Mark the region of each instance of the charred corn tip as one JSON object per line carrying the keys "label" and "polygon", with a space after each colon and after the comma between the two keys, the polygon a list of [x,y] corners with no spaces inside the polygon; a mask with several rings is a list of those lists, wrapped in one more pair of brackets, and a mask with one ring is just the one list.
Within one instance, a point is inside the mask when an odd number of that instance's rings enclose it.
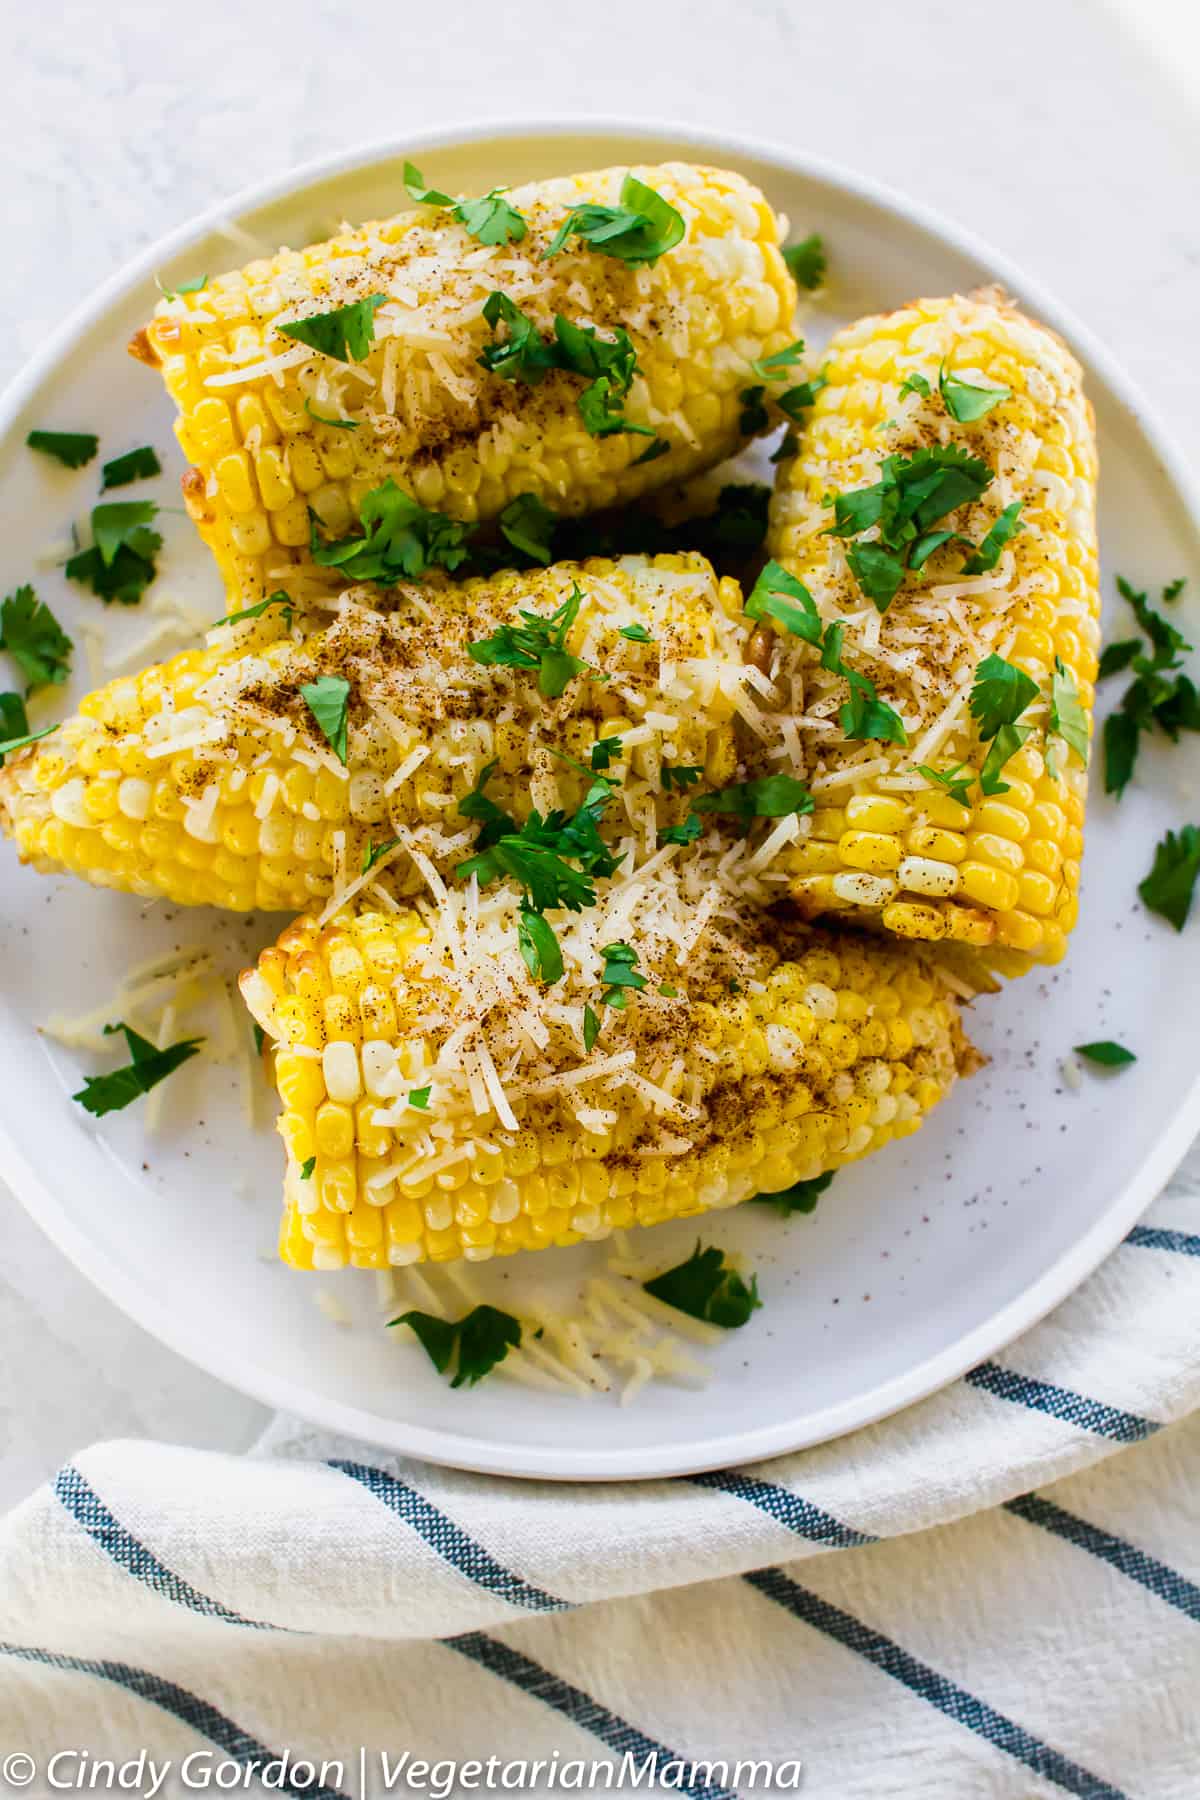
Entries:
{"label": "charred corn tip", "polygon": [[[794,926],[776,946],[748,935],[736,984],[718,954],[693,953],[682,976],[659,924],[631,934],[649,983],[625,1012],[606,1012],[600,1040],[589,1054],[582,1043],[583,1004],[596,999],[597,945],[610,925],[602,917],[559,926],[568,972],[549,992],[534,987],[514,946],[515,900],[502,895],[453,927],[444,916],[346,911],[324,928],[301,919],[241,979],[245,1003],[275,1045],[275,1074],[287,1160],[280,1245],[282,1259],[299,1269],[372,1268],[490,1256],[602,1238],[611,1231],[719,1209],[833,1169],[913,1132],[976,1056],[962,1037],[956,999],[918,953],[876,940]],[[470,973],[480,1030],[462,1029],[462,965],[446,948],[454,929],[480,954]],[[531,1012],[544,1047],[510,1071],[516,1019]],[[656,991],[669,972],[678,997]]]}
{"label": "charred corn tip", "polygon": [[[281,607],[257,620],[210,634],[209,645],[100,688],[49,740],[14,755],[0,772],[0,820],[24,860],[47,872],[67,870],[101,886],[240,911],[302,909],[359,877],[365,851],[407,827],[421,831],[421,845],[443,868],[467,854],[470,827],[456,806],[496,761],[487,795],[516,816],[580,802],[586,779],[550,751],[587,763],[595,738],[623,735],[621,804],[643,818],[664,761],[700,766],[718,784],[734,770],[733,703],[741,654],[740,591],[696,555],[594,561],[428,589],[352,590],[337,603],[333,624],[305,636],[302,621],[287,630]],[[548,617],[578,585],[582,598],[566,647],[611,680],[576,677],[557,702],[541,698],[535,671],[481,666],[467,645],[517,621],[520,607]],[[349,681],[347,765],[339,763],[299,691],[325,674]],[[620,635],[630,623],[644,626],[649,642],[637,643]],[[662,801],[664,823],[683,803]]]}
{"label": "charred corn tip", "polygon": [[[771,554],[809,586],[826,618],[846,616],[845,655],[904,721],[908,746],[811,736],[801,723],[818,808],[793,855],[793,896],[810,917],[837,912],[906,938],[974,947],[1009,974],[1061,958],[1076,915],[1087,774],[1077,754],[1049,735],[1051,678],[1060,658],[1090,719],[1099,643],[1094,424],[1077,362],[1058,337],[1025,317],[1001,295],[918,300],[899,312],[858,322],[835,336],[828,349],[825,387],[816,398],[795,457],[779,471],[768,540]],[[905,583],[881,620],[857,586],[841,542],[827,535],[826,497],[878,481],[882,457],[945,443],[960,444],[987,463],[995,476],[979,502],[947,520],[978,544],[1005,506],[1019,501],[1021,526],[991,571],[967,577],[960,547],[946,546]],[[994,651],[1035,679],[1040,696],[1020,719],[1028,738],[1001,770],[1008,791],[985,795],[977,781],[987,753],[968,706],[976,666]],[[846,697],[845,684],[817,667],[817,655],[792,639],[778,653],[802,683],[804,712]],[[964,382],[1008,390],[1007,396],[975,422],[955,422],[938,395],[941,367]],[[962,766],[971,791],[965,805],[918,773],[918,763],[943,771]],[[911,374],[923,376],[931,392],[901,392]]]}
{"label": "charred corn tip", "polygon": [[[423,206],[299,251],[285,250],[167,301],[131,347],[142,361],[156,361],[179,411],[178,436],[192,466],[184,498],[231,591],[256,596],[308,561],[311,508],[335,538],[355,529],[362,496],[390,477],[424,505],[469,522],[493,517],[519,495],[532,492],[555,511],[572,514],[614,506],[719,461],[740,442],[738,389],[751,379],[749,361],[783,347],[791,338],[796,289],[781,257],[775,216],[756,187],[729,172],[672,164],[634,170],[684,215],[687,236],[653,265],[636,269],[572,242],[549,262],[542,255],[569,208],[584,201],[616,203],[626,169],[612,169],[530,185],[509,196],[529,222],[522,242],[483,247],[447,211]],[[603,331],[624,327],[636,348],[639,370],[625,408],[631,422],[651,426],[670,446],[668,454],[638,465],[647,439],[629,435],[588,436],[576,406],[580,381],[556,372],[534,390],[482,370],[477,359],[491,337],[481,306],[496,289],[509,294],[548,334],[558,313]],[[375,341],[363,361],[352,366],[309,351],[275,328],[377,292],[389,297],[374,319]],[[352,432],[314,420],[312,412],[355,424]]]}

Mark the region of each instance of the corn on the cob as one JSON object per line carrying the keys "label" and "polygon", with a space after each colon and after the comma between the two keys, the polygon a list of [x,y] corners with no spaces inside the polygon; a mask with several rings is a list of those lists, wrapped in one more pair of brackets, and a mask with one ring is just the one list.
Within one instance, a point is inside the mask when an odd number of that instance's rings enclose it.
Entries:
{"label": "corn on the cob", "polygon": [[[1055,335],[1024,317],[1000,295],[916,301],[897,313],[861,321],[838,334],[829,347],[820,391],[793,459],[781,467],[768,538],[771,554],[809,587],[824,619],[844,621],[846,659],[901,716],[909,743],[846,740],[834,726],[847,684],[820,666],[819,651],[780,631],[773,653],[798,730],[797,758],[817,800],[806,838],[794,851],[794,896],[809,915],[840,912],[907,938],[956,941],[980,948],[1009,971],[1060,958],[1076,915],[1086,776],[1080,755],[1050,735],[1049,701],[1057,657],[1090,719],[1099,635],[1093,420],[1076,361]],[[963,574],[963,548],[947,544],[903,584],[882,618],[848,568],[846,542],[830,534],[829,497],[876,483],[883,457],[954,443],[983,459],[995,476],[980,499],[941,521],[978,544],[1006,506],[1020,501],[1020,528],[989,573]],[[987,795],[977,782],[988,750],[969,708],[976,669],[993,652],[1033,677],[1040,692],[1019,721],[1028,738],[1001,770],[1008,791]],[[938,394],[940,366],[967,383],[1008,389],[1008,395],[974,422],[957,423]],[[962,764],[966,804],[917,771],[922,764],[944,773]],[[924,378],[925,392],[902,389],[912,374]]]}
{"label": "corn on the cob", "polygon": [[[486,795],[515,816],[578,804],[588,780],[552,751],[586,764],[597,736],[622,737],[615,765],[626,828],[641,842],[686,803],[659,795],[662,763],[703,766],[710,780],[726,779],[734,763],[732,716],[741,681],[741,594],[698,555],[592,561],[437,588],[351,589],[329,602],[334,622],[306,637],[274,607],[257,620],[212,632],[208,646],[99,689],[50,739],[11,756],[0,774],[0,820],[24,859],[49,872],[66,869],[98,884],[184,903],[295,911],[359,878],[365,850],[413,828],[416,844],[442,869],[467,856],[477,828],[456,810],[491,760],[499,763]],[[519,620],[519,608],[548,617],[578,587],[581,601],[565,647],[609,679],[581,673],[557,700],[540,696],[536,670],[481,666],[466,647]],[[323,675],[348,681],[346,764],[339,762],[300,692]],[[622,636],[623,626],[645,631],[646,642]]]}
{"label": "corn on the cob", "polygon": [[[760,192],[736,173],[674,164],[634,171],[683,215],[687,235],[651,266],[633,267],[572,240],[553,260],[542,260],[556,230],[574,205],[617,202],[626,170],[614,169],[535,183],[508,196],[529,225],[521,242],[481,245],[449,212],[425,206],[209,280],[201,291],[165,300],[130,349],[160,368],[181,415],[176,430],[193,469],[185,479],[186,503],[232,592],[255,598],[308,559],[311,508],[334,538],[355,530],[362,496],[390,477],[423,505],[466,522],[492,518],[519,495],[532,493],[558,513],[576,514],[623,502],[721,460],[739,443],[740,388],[750,379],[749,361],[782,347],[791,335],[796,290],[780,254],[776,218]],[[481,309],[495,290],[508,295],[549,335],[558,312],[579,325],[628,331],[639,366],[624,412],[632,423],[652,426],[668,452],[638,465],[648,436],[589,436],[576,407],[580,381],[556,371],[533,389],[488,373],[477,360],[493,336]],[[352,365],[304,348],[275,328],[378,294],[388,298],[374,316],[374,344]],[[312,414],[352,422],[354,431],[323,423]]]}
{"label": "corn on the cob", "polygon": [[[555,922],[566,972],[549,988],[534,983],[516,946],[517,898],[511,891],[455,892],[398,913],[342,911],[323,929],[313,917],[299,919],[240,981],[249,1010],[272,1040],[287,1161],[280,1255],[296,1268],[374,1267],[492,1255],[571,1243],[732,1204],[838,1167],[913,1131],[975,1057],[962,1035],[955,996],[918,950],[851,933],[832,934],[724,900],[696,942],[687,943],[694,907],[687,864],[613,885],[593,909]],[[627,944],[647,985],[620,1011],[602,1003],[606,945]],[[599,1039],[587,1051],[585,1004],[603,1018]]]}

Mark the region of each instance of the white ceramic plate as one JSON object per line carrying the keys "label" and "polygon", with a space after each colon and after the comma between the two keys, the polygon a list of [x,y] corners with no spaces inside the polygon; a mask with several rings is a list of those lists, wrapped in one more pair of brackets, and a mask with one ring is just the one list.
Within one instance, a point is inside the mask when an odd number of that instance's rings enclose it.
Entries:
{"label": "white ceramic plate", "polygon": [[[1197,744],[1189,739],[1162,759],[1144,752],[1144,781],[1119,810],[1093,792],[1081,923],[1063,969],[1027,978],[977,1006],[972,1033],[993,1060],[913,1139],[842,1175],[815,1215],[785,1223],[752,1206],[704,1222],[704,1238],[740,1249],[758,1270],[765,1308],[715,1352],[716,1379],[702,1392],[655,1384],[630,1409],[493,1382],[452,1394],[419,1353],[380,1330],[368,1276],[300,1277],[270,1263],[281,1164],[265,1101],[255,1135],[241,1125],[233,1075],[177,1076],[165,1095],[166,1132],[146,1142],[137,1108],[97,1126],[68,1097],[97,1059],[52,1049],[36,1028],[49,1012],[102,1003],[129,963],[179,943],[204,942],[233,970],[274,934],[278,921],[177,912],[21,871],[2,845],[5,901],[0,928],[0,1150],[9,1183],[55,1241],[106,1294],[163,1341],[234,1386],[332,1428],[444,1463],[512,1474],[578,1479],[667,1475],[777,1454],[845,1432],[925,1396],[1023,1331],[1099,1264],[1162,1185],[1200,1124],[1200,1009],[1178,1003],[1200,983],[1200,927],[1178,936],[1140,907],[1135,890],[1162,829],[1189,816],[1184,782],[1196,773]],[[252,247],[311,241],[338,220],[385,214],[403,205],[399,160],[413,153],[436,185],[466,192],[575,168],[676,157],[731,164],[761,185],[799,234],[819,230],[830,247],[833,282],[813,337],[848,317],[996,279],[1069,338],[1085,363],[1103,448],[1102,531],[1106,598],[1118,567],[1147,586],[1199,568],[1194,496],[1141,402],[1101,350],[1037,286],[978,243],[907,201],[827,166],[752,143],[616,125],[462,130],[327,161],[224,206],[165,240],[100,292],[57,336],[1,403],[5,591],[30,578],[76,635],[100,603],[34,563],[94,502],[99,464],[72,476],[22,448],[29,427],[100,429],[106,456],[148,441],[165,453],[165,478],[122,494],[172,500],[181,462],[171,431],[172,409],[154,376],[124,355],[125,341],[152,310],[155,272],[168,284],[245,261]],[[477,1279],[500,1305],[520,1288],[566,1300],[605,1249],[584,1247],[484,1266]],[[159,585],[223,610],[217,580],[184,517],[170,517]],[[1099,1076],[1064,1092],[1057,1061],[1076,1041],[1115,1036],[1140,1054],[1115,1091]],[[682,1222],[639,1240],[666,1267],[690,1249],[697,1226]],[[328,1321],[313,1303],[316,1286],[337,1291],[358,1317],[350,1330]],[[151,623],[144,609],[117,622],[133,642]]]}

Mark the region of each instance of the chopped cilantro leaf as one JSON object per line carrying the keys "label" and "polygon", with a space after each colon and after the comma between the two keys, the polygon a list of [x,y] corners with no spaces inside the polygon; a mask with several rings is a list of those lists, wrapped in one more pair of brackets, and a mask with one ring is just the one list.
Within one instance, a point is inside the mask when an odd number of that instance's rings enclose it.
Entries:
{"label": "chopped cilantro leaf", "polygon": [[755,436],[767,430],[770,425],[770,416],[763,402],[765,391],[764,386],[748,386],[740,391],[739,397],[742,407],[739,419],[739,432],[745,436]]}
{"label": "chopped cilantro leaf", "polygon": [[703,774],[703,768],[698,765],[672,765],[664,764],[660,770],[665,792],[683,791],[699,783]]}
{"label": "chopped cilantro leaf", "polygon": [[638,955],[635,949],[627,943],[618,941],[602,947],[601,954],[605,960],[601,978],[603,985],[599,1003],[622,1011],[628,1005],[628,990],[641,991],[647,987],[649,981],[637,968]]}
{"label": "chopped cilantro leaf", "polygon": [[1014,723],[1038,695],[1038,684],[1023,671],[997,655],[991,654],[978,664],[969,699],[969,710],[977,722],[980,736],[985,741],[994,737],[1003,725]]}
{"label": "chopped cilantro leaf", "polygon": [[300,692],[311,714],[340,762],[347,766],[348,703],[351,685],[345,678],[337,676],[320,676],[314,682],[303,685]]}
{"label": "chopped cilantro leaf", "polygon": [[163,289],[159,283],[161,293],[166,300],[171,301],[182,295],[188,295],[202,290],[207,284],[209,278],[206,273],[179,283],[175,290]]}
{"label": "chopped cilantro leaf", "polygon": [[963,566],[963,573],[971,575],[989,572],[997,566],[1003,548],[1012,537],[1024,528],[1019,516],[1023,502],[1015,502],[1004,508],[984,537],[977,550],[968,557]]}
{"label": "chopped cilantro leaf", "polygon": [[1100,1040],[1074,1046],[1075,1053],[1100,1066],[1113,1068],[1126,1066],[1136,1062],[1136,1055],[1120,1044],[1111,1040]]}
{"label": "chopped cilantro leaf", "polygon": [[1075,753],[1083,766],[1087,768],[1089,749],[1089,733],[1088,720],[1080,702],[1079,691],[1073,675],[1067,670],[1060,657],[1056,657],[1052,675],[1049,726],[1050,731],[1060,736]]}
{"label": "chopped cilantro leaf", "polygon": [[1009,785],[1001,779],[1002,770],[1022,746],[1031,734],[1031,729],[1013,724],[1002,724],[990,742],[979,776],[981,792],[987,797],[1009,792]]}
{"label": "chopped cilantro leaf", "polygon": [[428,1109],[431,1092],[431,1086],[428,1085],[410,1090],[407,1099],[408,1106],[423,1111]]}
{"label": "chopped cilantro leaf", "polygon": [[589,1004],[585,1004],[583,1011],[583,1040],[586,1053],[590,1053],[598,1039],[601,1029],[601,1021],[599,1017]]}
{"label": "chopped cilantro leaf", "polygon": [[947,373],[944,360],[939,369],[939,390],[947,412],[958,423],[974,422],[985,416],[1004,400],[1012,397],[1010,388],[973,385]]}
{"label": "chopped cilantro leaf", "polygon": [[1150,641],[1154,651],[1152,667],[1156,669],[1172,666],[1175,657],[1193,648],[1178,630],[1149,605],[1147,595],[1134,589],[1124,577],[1117,576],[1118,591],[1131,607],[1143,632]]}
{"label": "chopped cilantro leaf", "polygon": [[659,985],[657,991],[661,996],[669,998],[675,998],[680,997],[680,990],[672,984],[664,982]]}
{"label": "chopped cilantro leaf", "polygon": [[162,473],[161,465],[156,452],[152,446],[142,446],[107,462],[102,467],[101,491],[128,485],[137,480],[151,478]]}
{"label": "chopped cilantro leaf", "polygon": [[686,846],[695,842],[701,834],[702,826],[700,818],[693,813],[687,816],[682,822],[665,827],[660,830],[658,836],[660,845],[671,844]]}
{"label": "chopped cilantro leaf", "polygon": [[400,845],[401,840],[398,836],[376,843],[368,843],[364,848],[361,869],[362,874],[369,873],[381,860]]}
{"label": "chopped cilantro leaf", "polygon": [[593,250],[622,260],[633,266],[652,263],[684,238],[686,228],[681,214],[656,191],[627,173],[621,188],[620,205],[613,207],[589,202],[570,209],[544,254],[546,260],[559,254],[573,236]]}
{"label": "chopped cilantro leaf", "polygon": [[336,360],[343,362],[361,362],[367,355],[375,339],[375,311],[387,302],[387,294],[376,293],[344,306],[279,325],[277,329],[282,334]]}
{"label": "chopped cilantro leaf", "polygon": [[795,385],[775,397],[776,406],[794,423],[800,423],[804,411],[813,405],[817,396],[828,384],[826,376],[822,374],[812,379]]}
{"label": "chopped cilantro leaf", "polygon": [[482,310],[483,317],[493,331],[502,323],[506,329],[506,337],[485,347],[477,360],[481,367],[509,382],[521,381],[530,386],[537,386],[551,370],[561,367],[556,345],[546,342],[532,319],[504,292],[496,289],[488,295]]}
{"label": "chopped cilantro leaf", "polygon": [[389,1326],[407,1325],[418,1339],[437,1371],[443,1375],[456,1365],[450,1387],[473,1386],[507,1356],[509,1349],[519,1347],[522,1334],[521,1325],[515,1317],[490,1305],[480,1304],[459,1320],[449,1321],[414,1308],[388,1321]]}
{"label": "chopped cilantro leaf", "polygon": [[532,978],[551,985],[560,979],[564,971],[562,953],[555,933],[542,914],[528,906],[521,906],[518,917],[518,944],[521,955]]}
{"label": "chopped cilantro leaf", "polygon": [[468,644],[468,655],[482,666],[505,666],[538,671],[538,688],[544,698],[556,699],[561,697],[570,681],[590,667],[586,662],[568,653],[565,647],[567,634],[578,613],[584,594],[574,583],[571,594],[548,618],[520,609],[519,616],[524,624],[517,626],[501,626],[491,637]]}
{"label": "chopped cilantro leaf", "polygon": [[0,696],[0,766],[7,754],[24,748],[46,737],[59,728],[56,723],[36,732],[30,731],[24,703],[20,696],[11,692],[2,692]]}
{"label": "chopped cilantro leaf", "polygon": [[881,613],[887,611],[917,553],[918,558],[933,553],[927,538],[941,520],[961,506],[976,501],[994,478],[987,465],[956,444],[923,448],[910,456],[890,455],[883,459],[879,483],[833,496],[834,523],[826,529],[830,535],[851,539],[878,525],[878,540],[854,545],[847,552],[847,561],[860,587]]}
{"label": "chopped cilantro leaf", "polygon": [[1097,679],[1102,680],[1128,668],[1141,651],[1140,639],[1131,638],[1115,641],[1106,645],[1100,658]]}
{"label": "chopped cilantro leaf", "polygon": [[608,769],[614,761],[622,756],[622,741],[620,736],[602,736],[595,741],[591,747],[589,760],[592,771],[602,772]]}
{"label": "chopped cilantro leaf", "polygon": [[646,625],[635,623],[618,628],[619,635],[632,642],[644,644],[654,642],[653,638]]}
{"label": "chopped cilantro leaf", "polygon": [[902,397],[910,392],[923,397],[930,397],[931,389],[928,379],[919,372],[913,371],[906,376],[900,387],[900,393]]}
{"label": "chopped cilantro leaf", "polygon": [[797,453],[799,445],[795,432],[788,430],[784,435],[776,449],[772,454],[769,460],[772,465],[780,464]]}
{"label": "chopped cilantro leaf", "polygon": [[749,1286],[736,1271],[726,1266],[722,1251],[714,1245],[702,1250],[699,1240],[692,1254],[685,1262],[643,1283],[644,1291],[687,1315],[729,1329],[745,1326],[753,1311],[761,1308],[756,1279],[752,1275]]}
{"label": "chopped cilantro leaf", "polygon": [[1103,728],[1105,792],[1120,798],[1133,775],[1140,743],[1141,724],[1133,712],[1120,710],[1106,717]]}
{"label": "chopped cilantro leaf", "polygon": [[106,603],[137,604],[156,573],[155,557],[162,545],[161,536],[151,527],[159,509],[154,501],[104,503],[91,510],[93,545],[69,559],[64,567],[67,577],[88,586]]}
{"label": "chopped cilantro leaf", "polygon": [[578,396],[577,406],[586,430],[590,435],[600,437],[623,433],[654,437],[654,428],[628,421],[623,414],[623,392],[608,375],[601,375],[589,384]]}
{"label": "chopped cilantro leaf", "polygon": [[965,807],[970,805],[970,789],[975,776],[966,764],[961,763],[950,769],[939,771],[921,763],[917,765],[918,772],[927,779],[945,788],[956,802]]}
{"label": "chopped cilantro leaf", "polygon": [[313,1155],[305,1159],[302,1163],[300,1169],[300,1179],[306,1181],[311,1179],[315,1169],[316,1163],[316,1157]]}
{"label": "chopped cilantro leaf", "polygon": [[52,457],[70,469],[77,470],[91,461],[98,453],[99,439],[96,434],[56,432],[36,429],[29,432],[25,441],[27,446]]}
{"label": "chopped cilantro leaf", "polygon": [[764,383],[770,383],[783,378],[785,371],[802,358],[805,350],[805,343],[803,339],[797,339],[792,344],[768,357],[751,360],[750,368]]}
{"label": "chopped cilantro leaf", "polygon": [[823,241],[819,235],[811,234],[799,243],[784,248],[782,254],[786,265],[799,285],[809,291],[815,291],[824,280],[827,264]]}
{"label": "chopped cilantro leaf", "polygon": [[209,629],[214,629],[263,616],[272,607],[279,604],[284,610],[284,619],[285,627],[290,630],[292,625],[293,603],[291,596],[282,588],[256,604],[227,615],[215,621]]}
{"label": "chopped cilantro leaf", "polygon": [[558,522],[557,516],[532,493],[525,493],[518,496],[505,507],[499,516],[498,524],[502,534],[512,546],[542,565],[548,565],[552,559],[552,539]]}
{"label": "chopped cilantro leaf", "polygon": [[521,241],[526,236],[527,226],[525,218],[504,196],[506,190],[498,188],[479,198],[457,199],[442,191],[427,187],[419,170],[406,160],[403,171],[404,183],[410,198],[416,202],[450,210],[472,237],[486,245],[498,245]]}
{"label": "chopped cilantro leaf", "polygon": [[812,796],[806,785],[792,777],[781,774],[729,786],[717,791],[695,797],[691,803],[693,813],[707,812],[732,815],[747,820],[756,817],[781,817],[794,813],[807,814],[815,807]]}
{"label": "chopped cilantro leaf", "polygon": [[322,544],[318,539],[314,523],[311,551],[317,565],[339,568],[348,580],[392,584],[404,578],[416,580],[436,565],[454,571],[466,558],[471,527],[440,513],[425,508],[389,478],[367,494],[359,506],[364,535]]}
{"label": "chopped cilantro leaf", "polygon": [[1179,834],[1169,830],[1157,846],[1151,871],[1139,885],[1138,891],[1147,907],[1164,917],[1180,932],[1188,917],[1197,876],[1200,872],[1200,830],[1189,824],[1182,827]]}
{"label": "chopped cilantro leaf", "polygon": [[630,466],[638,466],[649,463],[668,453],[671,447],[668,440],[656,437],[652,443],[634,459]]}
{"label": "chopped cilantro leaf", "polygon": [[839,620],[825,628],[821,645],[821,663],[824,668],[846,680],[851,688],[849,697],[839,710],[839,717],[845,737],[855,740],[880,739],[906,745],[907,738],[902,720],[893,709],[878,699],[877,690],[871,680],[845,664],[841,654],[844,626]]}
{"label": "chopped cilantro leaf", "polygon": [[540,913],[558,907],[574,912],[595,904],[596,894],[592,876],[610,876],[619,865],[598,831],[599,823],[610,800],[615,784],[599,776],[574,814],[555,809],[544,817],[535,809],[518,829],[496,836],[487,848],[458,865],[455,872],[460,881],[475,875],[483,888],[507,875],[526,891],[529,907]]}
{"label": "chopped cilantro leaf", "polygon": [[1168,693],[1154,706],[1154,719],[1173,742],[1177,742],[1181,731],[1200,731],[1200,694],[1188,676],[1179,674],[1172,688],[1168,683]]}
{"label": "chopped cilantro leaf", "polygon": [[326,426],[340,430],[353,431],[359,428],[360,421],[346,418],[333,418],[318,412],[313,406],[310,399],[306,397],[304,404],[306,413],[315,421]]}
{"label": "chopped cilantro leaf", "polygon": [[518,830],[515,820],[486,795],[484,790],[498,767],[498,759],[493,759],[484,767],[474,788],[459,802],[458,809],[461,816],[480,822],[483,827],[476,841],[475,850],[477,854],[488,849],[501,838]]}
{"label": "chopped cilantro leaf", "polygon": [[184,1040],[160,1049],[123,1023],[105,1026],[106,1036],[120,1032],[124,1035],[132,1060],[129,1064],[105,1075],[86,1077],[83,1088],[72,1096],[93,1116],[100,1117],[124,1107],[148,1092],[198,1051],[202,1038]]}
{"label": "chopped cilantro leaf", "polygon": [[745,604],[745,614],[754,619],[769,617],[784,625],[786,629],[810,643],[819,644],[821,637],[821,623],[814,599],[805,585],[772,559],[766,565],[757,579]]}
{"label": "chopped cilantro leaf", "polygon": [[1171,603],[1178,599],[1186,585],[1186,577],[1177,577],[1163,588],[1161,597],[1164,602]]}
{"label": "chopped cilantro leaf", "polygon": [[810,1214],[815,1211],[820,1197],[829,1187],[834,1177],[832,1171],[813,1178],[797,1182],[787,1189],[771,1193],[761,1193],[754,1196],[755,1203],[770,1204],[785,1217],[797,1213]]}
{"label": "chopped cilantro leaf", "polygon": [[21,669],[28,682],[27,693],[39,685],[64,683],[70,671],[70,655],[73,645],[47,606],[39,600],[33,588],[26,583],[0,603],[0,649],[7,650]]}
{"label": "chopped cilantro leaf", "polygon": [[846,552],[847,563],[860,589],[881,614],[887,611],[903,583],[906,572],[905,563],[894,553],[873,542],[851,545]]}

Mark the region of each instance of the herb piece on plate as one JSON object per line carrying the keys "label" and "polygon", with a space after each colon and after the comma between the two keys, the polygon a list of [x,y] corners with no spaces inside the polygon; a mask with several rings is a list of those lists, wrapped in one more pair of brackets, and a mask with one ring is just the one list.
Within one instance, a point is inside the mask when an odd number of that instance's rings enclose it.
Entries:
{"label": "herb piece on plate", "polygon": [[647,1293],[691,1317],[728,1329],[744,1327],[753,1312],[761,1307],[756,1276],[752,1276],[748,1285],[737,1271],[726,1265],[722,1251],[714,1245],[703,1249],[698,1240],[695,1249],[686,1261],[641,1284]]}
{"label": "herb piece on plate", "polygon": [[520,1322],[513,1316],[487,1304],[479,1304],[460,1320],[445,1320],[423,1311],[413,1309],[389,1321],[389,1326],[406,1325],[413,1331],[438,1372],[445,1375],[455,1365],[451,1388],[476,1384],[503,1360],[511,1348],[519,1347],[522,1335]]}
{"label": "herb piece on plate", "polygon": [[99,438],[96,434],[63,432],[36,429],[29,432],[25,440],[28,447],[54,458],[69,469],[76,470],[90,462],[98,452]]}
{"label": "herb piece on plate", "polygon": [[131,1057],[130,1064],[104,1075],[87,1077],[83,1088],[71,1097],[97,1118],[123,1108],[149,1091],[197,1053],[203,1037],[183,1040],[161,1049],[121,1022],[104,1028],[106,1036],[119,1032],[124,1035]]}

